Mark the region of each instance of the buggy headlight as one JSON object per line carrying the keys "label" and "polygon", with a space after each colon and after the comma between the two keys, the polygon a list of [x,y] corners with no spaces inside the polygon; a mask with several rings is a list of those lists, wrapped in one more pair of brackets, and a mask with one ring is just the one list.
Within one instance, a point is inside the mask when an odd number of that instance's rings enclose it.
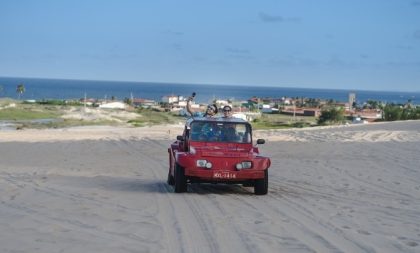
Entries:
{"label": "buggy headlight", "polygon": [[243,161],[243,162],[236,164],[236,169],[239,170],[244,169],[248,169],[252,168],[252,162],[250,161]]}
{"label": "buggy headlight", "polygon": [[208,160],[197,160],[196,162],[196,166],[198,167],[205,168],[209,169],[212,168],[212,163],[207,161]]}

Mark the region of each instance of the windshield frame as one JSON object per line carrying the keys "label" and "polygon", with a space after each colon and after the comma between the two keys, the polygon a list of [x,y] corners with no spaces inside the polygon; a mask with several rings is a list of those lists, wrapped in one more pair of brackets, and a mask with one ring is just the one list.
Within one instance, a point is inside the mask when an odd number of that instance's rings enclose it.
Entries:
{"label": "windshield frame", "polygon": [[201,121],[193,121],[190,123],[190,127],[188,135],[190,141],[199,142],[208,142],[227,143],[248,144],[252,144],[252,127],[248,122],[224,121],[216,120],[218,121],[205,121],[199,120]]}

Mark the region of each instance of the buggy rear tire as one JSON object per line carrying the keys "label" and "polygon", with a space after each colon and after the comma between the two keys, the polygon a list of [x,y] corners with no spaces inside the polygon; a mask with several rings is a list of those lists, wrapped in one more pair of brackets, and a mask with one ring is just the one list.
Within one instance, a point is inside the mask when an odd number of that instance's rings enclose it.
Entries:
{"label": "buggy rear tire", "polygon": [[258,195],[266,195],[268,192],[268,170],[267,168],[264,172],[264,178],[255,180],[254,191],[255,194]]}
{"label": "buggy rear tire", "polygon": [[175,172],[174,189],[175,193],[182,193],[187,191],[187,181],[184,168],[177,164],[176,163]]}

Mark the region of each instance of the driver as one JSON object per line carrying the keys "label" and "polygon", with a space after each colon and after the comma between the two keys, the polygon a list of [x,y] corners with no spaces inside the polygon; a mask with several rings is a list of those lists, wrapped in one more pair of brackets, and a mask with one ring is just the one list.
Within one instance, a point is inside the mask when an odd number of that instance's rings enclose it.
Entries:
{"label": "driver", "polygon": [[238,141],[238,134],[237,136],[236,130],[234,126],[230,124],[225,124],[222,131],[222,140],[225,141],[230,142],[234,142]]}

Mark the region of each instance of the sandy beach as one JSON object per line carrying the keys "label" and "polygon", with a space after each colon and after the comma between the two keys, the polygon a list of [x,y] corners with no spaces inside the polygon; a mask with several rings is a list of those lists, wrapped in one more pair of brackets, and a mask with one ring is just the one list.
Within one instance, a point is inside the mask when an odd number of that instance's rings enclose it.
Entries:
{"label": "sandy beach", "polygon": [[420,121],[407,121],[375,124],[297,129],[254,131],[254,138],[265,138],[268,142],[260,147],[262,154],[271,157],[272,165],[269,171],[269,193],[265,196],[255,196],[252,188],[235,185],[190,185],[187,194],[176,194],[166,183],[168,164],[167,146],[182,132],[183,125],[174,125],[134,128],[114,127],[85,127],[62,129],[7,131],[0,131],[0,252],[186,252],[420,252]]}

